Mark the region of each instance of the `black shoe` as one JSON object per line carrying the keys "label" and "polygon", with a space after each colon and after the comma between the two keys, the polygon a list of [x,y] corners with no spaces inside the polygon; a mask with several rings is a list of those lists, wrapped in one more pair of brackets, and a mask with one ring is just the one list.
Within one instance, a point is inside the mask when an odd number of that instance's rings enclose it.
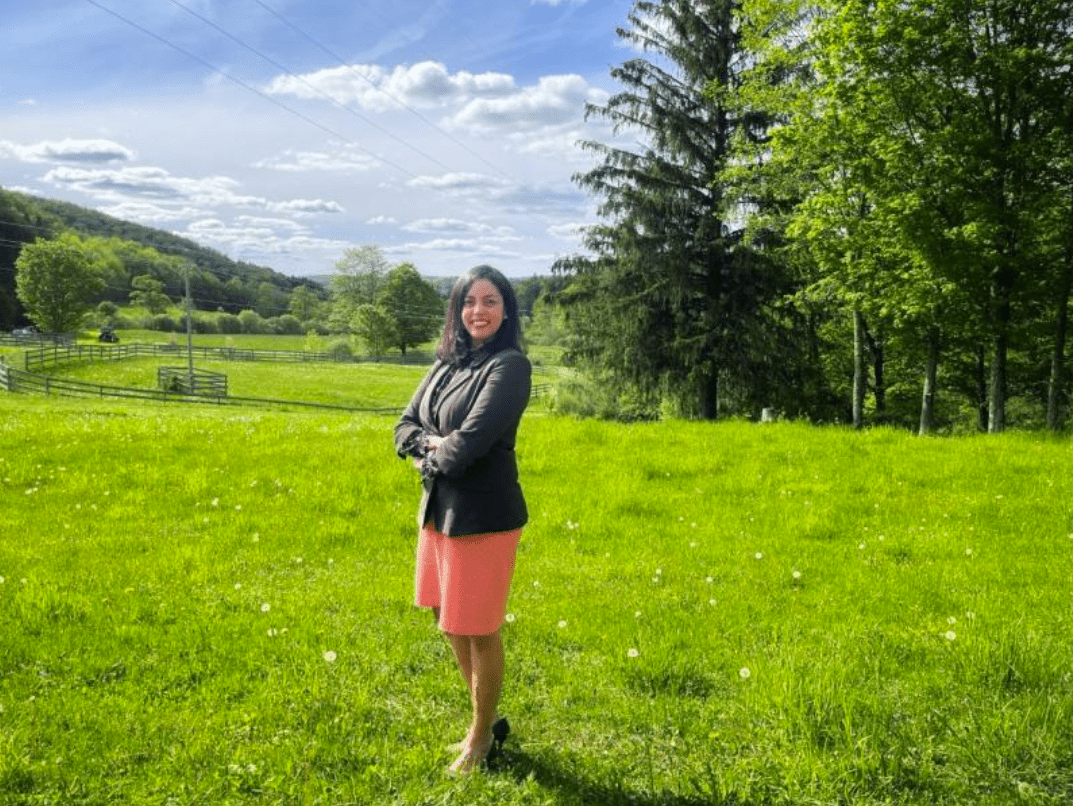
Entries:
{"label": "black shoe", "polygon": [[510,732],[510,727],[507,719],[504,717],[497,720],[492,727],[492,732],[493,740],[486,757],[486,762],[489,763],[500,755],[503,746]]}

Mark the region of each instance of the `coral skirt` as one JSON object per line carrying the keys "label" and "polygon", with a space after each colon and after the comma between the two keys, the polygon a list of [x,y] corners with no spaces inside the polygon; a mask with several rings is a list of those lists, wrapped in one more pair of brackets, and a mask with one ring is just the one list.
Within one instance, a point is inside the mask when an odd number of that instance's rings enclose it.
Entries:
{"label": "coral skirt", "polygon": [[521,529],[509,531],[448,538],[427,525],[419,532],[415,579],[415,604],[420,607],[440,607],[439,626],[444,632],[460,635],[484,635],[496,632],[503,624]]}

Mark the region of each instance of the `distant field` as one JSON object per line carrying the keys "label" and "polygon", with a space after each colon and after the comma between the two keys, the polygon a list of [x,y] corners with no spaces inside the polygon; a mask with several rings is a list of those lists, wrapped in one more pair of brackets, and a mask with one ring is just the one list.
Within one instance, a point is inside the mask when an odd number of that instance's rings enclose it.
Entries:
{"label": "distant field", "polygon": [[304,411],[291,413],[62,400],[0,394],[0,804],[34,804],[596,804],[658,806],[1065,804],[1073,801],[1073,456],[1069,441],[1025,434],[926,440],[882,429],[862,433],[792,424],[663,422],[628,426],[541,416],[523,422],[519,457],[532,517],[523,539],[507,623],[508,675],[503,707],[516,729],[499,770],[461,782],[447,779],[444,745],[461,737],[468,707],[444,644],[425,616],[410,607],[417,479],[391,448],[393,417]]}
{"label": "distant field", "polygon": [[[229,396],[266,398],[312,402],[361,408],[397,407],[401,411],[428,368],[421,365],[400,365],[388,363],[284,363],[237,361],[197,361],[196,369],[222,373],[227,376]],[[49,374],[106,385],[140,388],[157,388],[157,368],[162,365],[185,366],[182,357],[163,357],[80,364],[58,367]]]}

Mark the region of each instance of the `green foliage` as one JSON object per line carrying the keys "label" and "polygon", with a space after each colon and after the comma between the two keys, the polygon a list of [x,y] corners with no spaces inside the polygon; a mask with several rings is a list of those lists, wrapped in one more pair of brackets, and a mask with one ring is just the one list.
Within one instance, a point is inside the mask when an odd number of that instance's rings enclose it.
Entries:
{"label": "green foliage", "polygon": [[134,277],[131,281],[131,291],[129,297],[129,301],[131,305],[144,307],[152,314],[162,313],[172,305],[172,300],[163,292],[164,282],[147,274]]}
{"label": "green foliage", "polygon": [[706,88],[713,80],[730,91],[742,56],[734,18],[737,2],[701,4],[686,0],[657,3],[638,0],[629,16],[631,28],[619,32],[634,48],[658,54],[674,68],[635,57],[610,72],[625,88],[602,106],[589,106],[588,115],[604,119],[617,129],[636,130],[641,147],[637,152],[598,142],[585,143],[602,161],[595,169],[574,177],[581,186],[602,198],[600,213],[607,221],[589,230],[584,241],[591,255],[560,260],[555,267],[572,281],[558,298],[565,307],[574,339],[567,347],[574,360],[588,362],[647,396],[666,392],[691,402],[688,407],[704,418],[715,418],[725,406],[721,385],[736,382],[742,387],[769,372],[775,341],[762,332],[771,325],[767,304],[778,296],[778,266],[750,255],[731,229],[730,220],[738,214],[726,204],[719,174],[731,165],[731,139],[740,128],[759,129],[761,120],[735,117],[730,106]]}
{"label": "green foliage", "polygon": [[502,708],[515,728],[498,769],[463,781],[447,778],[445,745],[464,733],[470,705],[443,639],[411,602],[417,478],[393,453],[390,417],[137,406],[0,396],[0,504],[7,518],[0,539],[0,707],[0,793],[10,803],[345,803],[537,806],[851,803],[857,806],[1060,804],[1073,798],[1072,622],[1068,616],[1073,456],[1066,441],[1016,434],[960,439],[918,439],[884,428],[859,433],[791,424],[605,423],[528,415],[519,434],[520,465],[533,516],[522,539],[504,633],[508,666]]}
{"label": "green foliage", "polygon": [[377,297],[377,305],[389,314],[393,320],[392,337],[391,341],[405,356],[407,349],[425,343],[436,335],[442,326],[444,315],[444,303],[434,286],[423,279],[412,264],[402,263],[390,270]]}
{"label": "green foliage", "polygon": [[107,264],[106,258],[93,252],[92,245],[73,235],[64,235],[54,240],[40,240],[24,246],[16,263],[16,287],[18,296],[29,316],[42,331],[52,333],[74,332],[80,329],[93,296],[103,285],[101,274]]}

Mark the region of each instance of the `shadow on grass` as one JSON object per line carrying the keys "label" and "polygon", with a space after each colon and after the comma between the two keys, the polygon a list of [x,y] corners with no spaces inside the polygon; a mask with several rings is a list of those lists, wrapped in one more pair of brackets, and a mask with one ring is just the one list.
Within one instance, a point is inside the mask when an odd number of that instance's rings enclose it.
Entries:
{"label": "shadow on grass", "polygon": [[557,763],[556,759],[543,755],[533,755],[517,748],[507,748],[492,764],[491,773],[513,778],[520,784],[530,779],[543,788],[557,795],[557,803],[590,806],[750,806],[736,797],[721,799],[705,794],[686,795],[667,791],[653,792],[628,788],[621,781],[605,782],[590,780],[568,763]]}

